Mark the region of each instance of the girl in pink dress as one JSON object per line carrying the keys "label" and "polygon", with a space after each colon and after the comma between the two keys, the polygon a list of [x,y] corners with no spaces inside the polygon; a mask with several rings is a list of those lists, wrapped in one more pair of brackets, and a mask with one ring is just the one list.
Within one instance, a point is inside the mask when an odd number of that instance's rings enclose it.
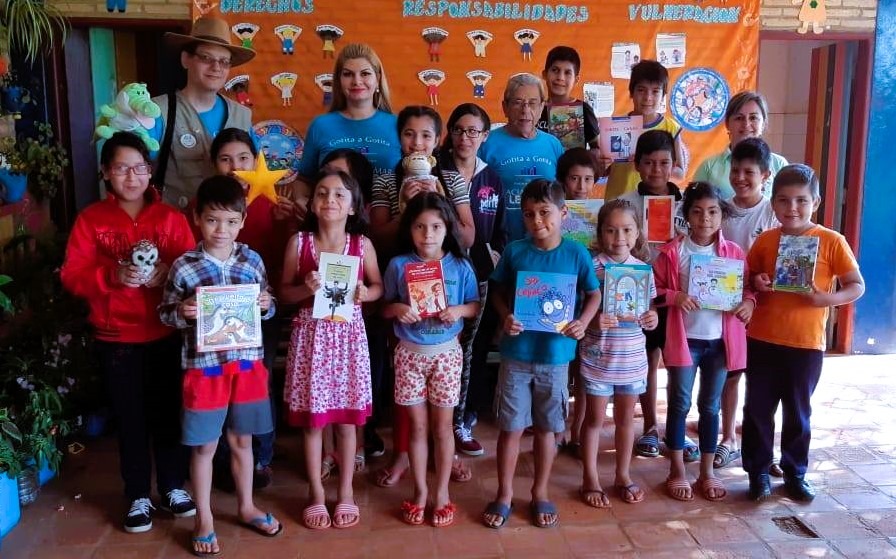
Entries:
{"label": "girl in pink dress", "polygon": [[[361,303],[378,300],[382,293],[382,283],[373,246],[362,233],[364,226],[360,188],[353,178],[341,171],[325,171],[316,179],[302,231],[293,236],[286,249],[280,295],[284,303],[298,303],[300,308],[294,319],[287,361],[284,397],[287,407],[287,423],[304,428],[304,451],[309,483],[309,504],[303,512],[303,522],[310,530],[330,527],[345,528],[359,524],[359,510],[353,499],[353,467],[339,468],[338,502],[331,519],[325,505],[325,494],[320,474],[322,458],[321,448],[323,427],[334,424],[337,437],[337,462],[352,465],[356,448],[356,426],[362,426],[371,412],[371,386],[367,339],[361,311]],[[323,252],[359,256],[358,288],[351,296],[354,302],[351,322],[311,318],[315,292],[323,288],[321,275],[318,270],[319,256]]]}

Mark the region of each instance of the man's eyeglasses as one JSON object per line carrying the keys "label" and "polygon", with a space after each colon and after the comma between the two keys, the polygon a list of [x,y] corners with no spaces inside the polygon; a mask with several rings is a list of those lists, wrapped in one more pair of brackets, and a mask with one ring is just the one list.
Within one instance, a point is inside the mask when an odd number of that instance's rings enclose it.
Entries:
{"label": "man's eyeglasses", "polygon": [[228,58],[216,58],[203,53],[195,53],[194,56],[199,59],[200,62],[205,65],[212,66],[216,63],[223,68],[231,68],[231,60]]}
{"label": "man's eyeglasses", "polygon": [[127,176],[131,171],[136,175],[143,176],[151,174],[152,169],[149,164],[139,164],[131,166],[120,164],[109,167],[110,174],[114,176]]}
{"label": "man's eyeglasses", "polygon": [[527,100],[523,99],[511,99],[507,101],[509,106],[515,109],[520,110],[524,108],[528,108],[534,111],[540,107],[543,103],[543,101],[539,99],[531,99]]}
{"label": "man's eyeglasses", "polygon": [[464,135],[469,138],[474,139],[479,137],[483,132],[483,130],[472,128],[465,129],[461,128],[455,128],[451,130],[451,134],[458,137]]}

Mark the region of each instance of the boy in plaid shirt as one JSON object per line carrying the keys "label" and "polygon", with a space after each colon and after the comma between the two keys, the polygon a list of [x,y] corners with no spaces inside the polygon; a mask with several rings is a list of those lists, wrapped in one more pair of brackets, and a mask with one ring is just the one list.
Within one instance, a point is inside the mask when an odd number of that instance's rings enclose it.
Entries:
{"label": "boy in plaid shirt", "polygon": [[195,555],[212,555],[220,552],[213,526],[210,499],[213,457],[222,428],[227,420],[227,436],[234,456],[231,464],[236,485],[240,521],[263,536],[274,536],[282,532],[282,525],[271,514],[260,511],[252,500],[253,457],[251,435],[269,433],[273,428],[268,392],[268,372],[262,363],[263,347],[233,350],[198,352],[196,346],[196,288],[200,286],[259,284],[260,290],[258,301],[264,319],[270,319],[275,313],[274,298],[270,295],[264,266],[258,254],[235,240],[244,223],[246,212],[246,201],[242,187],[236,179],[228,176],[217,176],[204,180],[197,193],[194,220],[202,235],[202,240],[197,247],[181,256],[172,265],[159,309],[162,322],[183,331],[182,360],[185,371],[183,386],[183,444],[192,446],[191,475],[196,495],[197,512],[192,547]]}

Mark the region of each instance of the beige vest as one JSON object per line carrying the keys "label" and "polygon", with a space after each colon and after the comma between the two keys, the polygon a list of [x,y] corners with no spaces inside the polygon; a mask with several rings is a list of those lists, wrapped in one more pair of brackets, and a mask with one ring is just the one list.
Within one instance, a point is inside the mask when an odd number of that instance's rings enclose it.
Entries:
{"label": "beige vest", "polygon": [[[183,210],[194,197],[201,181],[215,174],[215,168],[210,156],[210,151],[213,138],[205,129],[195,109],[177,92],[175,126],[172,139],[168,165],[164,179],[163,201],[173,206]],[[251,110],[223,96],[226,106],[226,120],[221,129],[233,127],[248,131],[251,127]],[[161,107],[163,121],[167,129],[168,95],[161,95],[152,99]]]}

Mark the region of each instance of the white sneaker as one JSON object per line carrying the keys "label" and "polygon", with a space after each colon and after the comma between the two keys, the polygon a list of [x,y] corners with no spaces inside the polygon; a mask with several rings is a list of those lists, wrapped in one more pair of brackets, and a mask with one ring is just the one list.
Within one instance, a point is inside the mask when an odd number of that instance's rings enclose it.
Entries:
{"label": "white sneaker", "polygon": [[178,518],[187,517],[193,517],[196,513],[196,509],[195,504],[188,492],[181,489],[175,489],[170,491],[165,495],[165,499],[159,507]]}
{"label": "white sneaker", "polygon": [[129,533],[140,533],[148,531],[152,528],[152,512],[155,508],[152,504],[149,498],[140,498],[133,501],[125,520],[124,527],[125,531]]}

